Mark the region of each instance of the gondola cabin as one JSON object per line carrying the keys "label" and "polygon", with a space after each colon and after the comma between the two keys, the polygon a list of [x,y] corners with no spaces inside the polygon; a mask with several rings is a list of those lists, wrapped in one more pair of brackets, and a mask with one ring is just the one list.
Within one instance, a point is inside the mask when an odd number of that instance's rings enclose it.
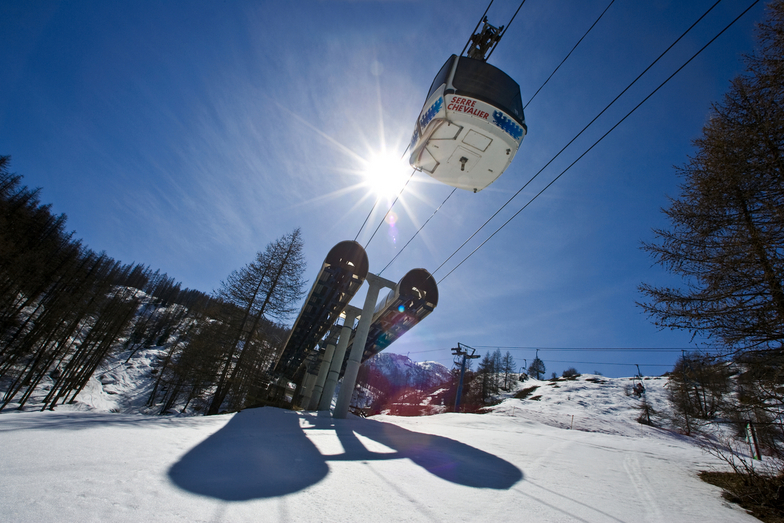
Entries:
{"label": "gondola cabin", "polygon": [[527,132],[519,85],[504,72],[482,60],[461,56],[451,55],[434,79],[419,117],[411,140],[409,161],[412,167],[425,172],[437,180],[451,186],[475,192],[482,190],[496,180],[510,164]]}

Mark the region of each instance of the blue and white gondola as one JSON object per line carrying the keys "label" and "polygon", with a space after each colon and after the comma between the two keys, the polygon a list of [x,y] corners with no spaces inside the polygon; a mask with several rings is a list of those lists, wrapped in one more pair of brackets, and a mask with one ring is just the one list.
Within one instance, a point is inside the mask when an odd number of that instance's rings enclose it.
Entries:
{"label": "blue and white gondola", "polygon": [[477,192],[494,182],[509,166],[527,132],[519,85],[504,72],[480,59],[451,55],[434,79],[417,121],[411,140],[409,161],[411,166],[426,173],[438,181],[457,188]]}

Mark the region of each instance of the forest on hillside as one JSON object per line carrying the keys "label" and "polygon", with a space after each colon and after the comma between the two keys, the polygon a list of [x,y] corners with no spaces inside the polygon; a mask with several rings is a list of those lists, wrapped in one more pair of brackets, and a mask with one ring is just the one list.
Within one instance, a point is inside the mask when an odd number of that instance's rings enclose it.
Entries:
{"label": "forest on hillside", "polygon": [[10,173],[10,157],[3,155],[0,159],[0,394],[0,411],[12,405],[23,409],[42,382],[47,382],[47,393],[38,407],[49,410],[62,403],[73,402],[108,356],[127,352],[129,360],[138,349],[155,346],[164,348],[165,357],[157,363],[155,384],[146,404],[162,413],[188,408],[210,414],[256,404],[268,378],[266,372],[275,360],[288,333],[282,322],[293,312],[292,306],[302,294],[304,265],[300,230],[296,230],[270,243],[252,262],[230,274],[212,294],[182,287],[175,279],[141,264],[123,264],[103,252],[94,252],[66,230],[66,215],[53,215],[50,205],[41,204],[38,191],[22,185],[22,176]]}

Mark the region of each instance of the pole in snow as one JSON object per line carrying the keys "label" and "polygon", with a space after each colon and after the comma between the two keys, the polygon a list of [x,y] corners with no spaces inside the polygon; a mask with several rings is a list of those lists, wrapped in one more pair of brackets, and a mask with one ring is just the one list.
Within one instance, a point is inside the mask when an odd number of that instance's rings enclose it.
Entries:
{"label": "pole in snow", "polygon": [[746,426],[747,440],[749,444],[751,454],[753,459],[761,460],[761,455],[755,429],[752,421],[749,420]]}

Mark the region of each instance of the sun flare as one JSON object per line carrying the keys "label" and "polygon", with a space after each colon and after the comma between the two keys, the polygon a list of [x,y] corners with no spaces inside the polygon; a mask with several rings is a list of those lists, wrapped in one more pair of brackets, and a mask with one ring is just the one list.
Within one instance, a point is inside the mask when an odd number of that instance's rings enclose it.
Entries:
{"label": "sun flare", "polygon": [[378,197],[393,197],[397,195],[403,187],[411,173],[411,168],[405,160],[401,158],[398,153],[374,153],[366,162],[363,172],[365,179],[365,184],[369,186]]}

